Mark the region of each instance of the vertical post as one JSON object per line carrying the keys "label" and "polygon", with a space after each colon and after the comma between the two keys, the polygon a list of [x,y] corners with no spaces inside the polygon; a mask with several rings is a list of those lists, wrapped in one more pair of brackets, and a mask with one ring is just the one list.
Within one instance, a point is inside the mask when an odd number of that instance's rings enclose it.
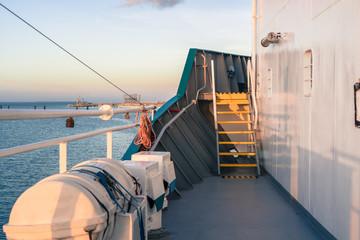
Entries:
{"label": "vertical post", "polygon": [[211,60],[211,71],[212,77],[211,75],[212,83],[212,88],[213,102],[213,106],[214,124],[216,136],[216,141],[217,157],[217,161],[218,175],[220,175],[220,164],[219,147],[219,143],[218,130],[217,111],[217,103],[216,96],[215,83],[214,64],[214,60]]}
{"label": "vertical post", "polygon": [[252,133],[251,135],[254,143],[254,148],[255,156],[257,167],[257,173],[259,177],[260,175],[260,170],[259,157],[257,147],[257,142],[255,129],[254,124],[255,118],[254,118],[252,102],[250,98],[252,97],[248,96],[249,105],[250,113],[250,121],[251,121],[250,125]]}
{"label": "vertical post", "polygon": [[59,172],[62,173],[67,171],[67,143],[65,142],[59,144]]}
{"label": "vertical post", "polygon": [[110,158],[111,160],[112,156],[112,132],[107,132],[107,158]]}
{"label": "vertical post", "polygon": [[[257,57],[257,17],[258,19],[257,12],[257,0],[252,0],[252,47],[251,60],[252,70],[253,72],[251,73],[254,78],[255,78],[257,69],[257,61],[256,63]],[[251,86],[254,88],[255,88],[255,86]]]}
{"label": "vertical post", "polygon": [[151,111],[152,115],[151,120],[154,121],[154,114],[155,110],[153,108]]}
{"label": "vertical post", "polygon": [[251,78],[251,93],[253,104],[252,108],[254,111],[254,129],[257,129],[257,122],[258,116],[256,98],[255,96],[256,92],[258,77],[257,78],[258,73],[257,52],[258,24],[258,20],[256,20],[260,17],[257,15],[258,11],[258,7],[261,8],[261,2],[260,4],[259,2],[260,6],[258,6],[258,1],[256,0],[252,0],[252,43],[251,64],[251,73],[250,71]]}
{"label": "vertical post", "polygon": [[250,64],[250,60],[248,60],[248,64],[247,71],[248,82],[250,82],[251,87],[249,92],[248,93],[250,94],[251,98],[249,98],[249,102],[251,101],[252,103],[251,108],[249,104],[250,110],[251,111],[255,112],[254,113],[254,120],[253,118],[254,125],[254,129],[257,129],[257,127],[258,112],[256,100],[255,94],[256,94],[254,85],[256,84],[255,77],[251,74],[253,74],[253,70]]}

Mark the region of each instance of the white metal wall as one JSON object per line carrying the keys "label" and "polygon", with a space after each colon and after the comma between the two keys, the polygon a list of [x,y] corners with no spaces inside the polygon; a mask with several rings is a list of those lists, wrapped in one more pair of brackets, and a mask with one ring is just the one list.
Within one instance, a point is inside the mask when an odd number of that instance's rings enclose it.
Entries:
{"label": "white metal wall", "polygon": [[[281,184],[330,232],[338,239],[360,239],[360,129],[354,125],[354,97],[353,86],[360,77],[360,20],[360,0],[257,0],[258,30],[257,50],[258,54],[258,96],[260,108],[259,117],[262,141],[264,163],[267,170]],[[313,55],[313,88],[311,97],[305,97],[303,90],[303,67],[304,53],[311,48]],[[260,45],[260,40],[270,32],[281,32],[287,35],[277,43],[265,48]],[[268,97],[269,85],[268,68],[272,73],[272,97]]]}

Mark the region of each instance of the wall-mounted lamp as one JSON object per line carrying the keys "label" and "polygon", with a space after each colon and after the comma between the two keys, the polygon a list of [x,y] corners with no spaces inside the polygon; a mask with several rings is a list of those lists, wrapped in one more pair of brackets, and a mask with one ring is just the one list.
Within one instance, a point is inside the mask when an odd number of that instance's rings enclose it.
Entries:
{"label": "wall-mounted lamp", "polygon": [[263,47],[267,47],[272,43],[276,43],[280,40],[279,39],[282,35],[283,34],[279,33],[269,32],[271,33],[267,33],[269,34],[261,40],[261,44]]}

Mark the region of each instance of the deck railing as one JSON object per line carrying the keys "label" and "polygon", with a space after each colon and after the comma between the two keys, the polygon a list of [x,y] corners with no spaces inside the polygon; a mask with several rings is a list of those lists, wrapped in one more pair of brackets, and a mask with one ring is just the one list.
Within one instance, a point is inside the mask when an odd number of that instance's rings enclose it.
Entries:
{"label": "deck railing", "polygon": [[114,109],[110,107],[108,108],[103,107],[98,110],[44,110],[38,109],[40,110],[22,109],[0,109],[0,120],[19,120],[36,119],[57,118],[76,117],[80,117],[99,116],[103,118],[107,116],[112,116],[118,114],[138,112],[145,110],[149,111],[155,109],[155,106],[149,106],[145,107],[130,108],[120,109]]}
{"label": "deck railing", "polygon": [[[133,124],[104,129],[81,134],[39,142],[0,150],[0,158],[18,154],[55,145],[59,145],[59,172],[61,173],[67,171],[67,143],[70,142],[107,133],[107,158],[112,158],[112,134],[114,131],[118,131],[135,127],[139,125],[137,122]],[[109,110],[104,111],[100,110],[91,111],[85,110],[43,110],[0,110],[0,120],[19,119],[31,119],[54,118],[61,118],[71,116],[77,117],[94,116],[106,116],[108,115],[134,112],[154,110],[155,106],[151,106],[143,108],[138,108],[114,110],[113,111]]]}

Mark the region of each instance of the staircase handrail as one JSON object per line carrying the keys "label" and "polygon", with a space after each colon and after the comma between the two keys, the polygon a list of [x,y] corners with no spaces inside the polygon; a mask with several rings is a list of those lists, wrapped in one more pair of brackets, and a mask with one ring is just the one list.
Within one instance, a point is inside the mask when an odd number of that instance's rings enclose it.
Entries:
{"label": "staircase handrail", "polygon": [[[255,94],[256,94],[254,85],[255,85],[254,81],[255,83],[254,68],[253,70],[251,64],[250,60],[248,60],[247,67],[248,89],[248,92],[251,93],[251,103],[252,101],[251,108],[251,112],[253,109],[254,113],[254,130],[257,129],[258,115],[258,111],[257,107],[256,98]],[[250,103],[250,98],[249,101]]]}
{"label": "staircase handrail", "polygon": [[154,151],[155,150],[163,135],[168,127],[177,119],[191,106],[196,103],[194,101],[185,107],[178,113],[168,122],[166,124],[161,130],[152,146],[150,149],[150,151]]}

